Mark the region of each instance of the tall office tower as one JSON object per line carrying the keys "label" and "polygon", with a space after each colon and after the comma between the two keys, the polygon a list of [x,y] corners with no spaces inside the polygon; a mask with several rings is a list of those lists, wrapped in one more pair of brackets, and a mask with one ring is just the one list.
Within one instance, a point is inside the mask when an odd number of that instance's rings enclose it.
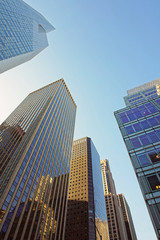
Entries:
{"label": "tall office tower", "polygon": [[1,170],[0,177],[0,195],[1,199],[0,204],[0,239],[21,239],[25,240],[44,239],[49,239],[60,240],[64,239],[64,232],[66,216],[67,191],[68,187],[69,169],[70,162],[76,111],[76,106],[63,79],[57,81],[30,94],[15,110],[0,127],[0,166]]}
{"label": "tall office tower", "polygon": [[129,206],[123,194],[118,194],[118,198],[122,209],[123,215],[123,220],[124,220],[127,233],[128,239],[135,240],[137,239],[135,230],[131,214]]}
{"label": "tall office tower", "polygon": [[47,38],[46,33],[54,29],[54,28],[43,16],[21,0],[0,0],[0,30],[1,28],[0,35],[0,73],[1,73],[27,61],[31,59],[48,46]]}
{"label": "tall office tower", "polygon": [[158,239],[160,239],[160,99],[159,95],[160,83],[160,79],[158,79],[143,85],[135,88],[128,91],[128,96],[125,97],[126,107],[122,109],[115,112],[115,116],[117,120],[123,139],[125,143],[141,189],[153,224],[157,235]]}
{"label": "tall office tower", "polygon": [[[136,240],[136,234],[132,233],[132,229],[128,228],[126,228],[126,226],[123,214],[123,209],[119,200],[118,196],[116,192],[115,186],[111,171],[110,170],[109,161],[106,159],[101,161],[101,167],[103,183],[105,199],[107,215],[108,220],[109,232],[110,240]],[[133,229],[134,231],[134,227],[133,225]]]}
{"label": "tall office tower", "polygon": [[102,240],[100,239],[108,240],[108,228],[104,197],[102,181],[100,163],[100,158],[98,153],[91,139],[87,137],[74,141],[73,145],[71,161],[70,174],[69,182],[68,199],[67,215],[66,228],[65,240]]}

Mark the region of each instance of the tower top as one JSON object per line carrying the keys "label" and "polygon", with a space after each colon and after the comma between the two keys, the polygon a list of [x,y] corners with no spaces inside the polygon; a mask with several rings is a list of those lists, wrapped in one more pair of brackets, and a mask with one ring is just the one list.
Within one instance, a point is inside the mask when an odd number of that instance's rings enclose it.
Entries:
{"label": "tower top", "polygon": [[160,86],[160,78],[155,80],[154,80],[139,86],[131,89],[127,91],[128,96],[135,94],[139,92],[158,85]]}

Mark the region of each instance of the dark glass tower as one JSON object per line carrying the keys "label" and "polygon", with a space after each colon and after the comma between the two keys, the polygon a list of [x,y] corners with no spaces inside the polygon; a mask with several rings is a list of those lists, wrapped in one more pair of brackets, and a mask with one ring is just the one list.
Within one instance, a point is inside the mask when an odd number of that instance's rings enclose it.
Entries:
{"label": "dark glass tower", "polygon": [[66,229],[65,240],[109,240],[108,232],[108,228],[106,212],[102,180],[100,162],[100,158],[98,153],[91,139],[87,137],[74,141],[73,146],[72,152],[70,174],[68,196],[67,218],[66,225]]}
{"label": "dark glass tower", "polygon": [[62,240],[64,237],[64,233],[66,214],[66,206],[69,170],[76,112],[76,106],[63,79],[61,79],[28,95],[28,96],[6,120],[0,127],[0,164],[1,168],[0,181],[0,194],[1,198],[0,207],[0,239],[53,239]]}
{"label": "dark glass tower", "polygon": [[127,107],[115,112],[115,116],[117,120],[123,139],[125,143],[140,186],[154,227],[157,235],[157,238],[160,239],[160,96],[160,79],[158,79],[128,91],[128,96],[124,97]]}

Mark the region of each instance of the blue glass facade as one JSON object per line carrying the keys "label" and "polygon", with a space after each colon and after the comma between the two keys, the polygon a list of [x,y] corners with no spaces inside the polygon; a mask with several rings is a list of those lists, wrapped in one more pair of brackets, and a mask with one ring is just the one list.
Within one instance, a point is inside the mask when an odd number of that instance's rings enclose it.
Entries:
{"label": "blue glass facade", "polygon": [[[71,155],[75,118],[76,106],[63,80],[58,81],[30,94],[6,120],[0,127],[2,148],[0,147],[0,164],[2,168],[0,179],[0,188],[1,200],[0,208],[1,216],[0,220],[1,224],[1,228],[0,239],[50,239],[57,239],[60,235],[62,240],[66,215],[66,208],[69,166]],[[9,129],[12,134],[8,135]]]}
{"label": "blue glass facade", "polygon": [[128,104],[128,107],[127,107],[115,112],[115,116],[117,121],[125,143],[140,186],[148,209],[157,235],[158,239],[160,239],[160,97],[156,97],[154,98],[150,98],[142,102],[140,101],[136,104]]}
{"label": "blue glass facade", "polygon": [[103,232],[105,232],[105,230],[108,234],[108,226],[106,210],[104,194],[102,179],[101,168],[100,161],[100,157],[92,141],[93,140],[90,140],[91,148],[92,167],[92,171],[94,198],[95,217],[96,232],[97,238],[97,239],[101,239],[100,236],[101,234],[102,239],[106,237]]}
{"label": "blue glass facade", "polygon": [[1,73],[14,67],[31,59],[41,51],[49,45],[47,40],[46,33],[54,29],[52,25],[40,14],[24,2],[21,0],[0,0],[0,30],[1,28],[0,35],[0,73]]}

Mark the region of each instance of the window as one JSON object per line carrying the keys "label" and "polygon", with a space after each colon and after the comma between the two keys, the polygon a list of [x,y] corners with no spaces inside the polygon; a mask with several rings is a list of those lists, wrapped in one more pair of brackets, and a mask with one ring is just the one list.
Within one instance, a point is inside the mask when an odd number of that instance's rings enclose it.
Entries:
{"label": "window", "polygon": [[134,148],[142,147],[141,146],[141,144],[138,138],[136,137],[134,138],[133,139],[132,137],[131,142]]}
{"label": "window", "polygon": [[142,128],[145,129],[150,127],[150,126],[147,121],[148,120],[145,120],[141,122]]}
{"label": "window", "polygon": [[150,160],[151,158],[152,163],[155,163],[160,161],[160,158],[158,154],[156,153],[151,153],[153,154],[149,154]]}
{"label": "window", "polygon": [[149,160],[149,159],[146,154],[142,154],[138,156],[137,156],[141,166],[143,167],[144,166],[150,165],[151,163]]}
{"label": "window", "polygon": [[125,127],[125,128],[127,132],[127,134],[131,134],[134,133],[134,130],[132,126],[129,126]]}
{"label": "window", "polygon": [[125,113],[120,113],[120,116],[122,123],[125,123],[129,121]]}
{"label": "window", "polygon": [[143,135],[139,137],[143,145],[147,145],[151,143],[150,142],[147,137],[147,135]]}
{"label": "window", "polygon": [[136,132],[139,131],[143,130],[142,129],[139,123],[135,123],[137,124],[133,124],[133,126]]}
{"label": "window", "polygon": [[155,132],[150,132],[152,133],[148,133],[148,134],[150,138],[152,143],[159,141],[159,139],[156,134]]}
{"label": "window", "polygon": [[156,190],[160,189],[160,182],[157,176],[158,175],[153,175],[148,177],[147,177],[149,184],[152,190]]}
{"label": "window", "polygon": [[156,119],[155,118],[152,118],[148,119],[148,120],[151,125],[151,126],[155,126],[159,124],[158,123]]}

